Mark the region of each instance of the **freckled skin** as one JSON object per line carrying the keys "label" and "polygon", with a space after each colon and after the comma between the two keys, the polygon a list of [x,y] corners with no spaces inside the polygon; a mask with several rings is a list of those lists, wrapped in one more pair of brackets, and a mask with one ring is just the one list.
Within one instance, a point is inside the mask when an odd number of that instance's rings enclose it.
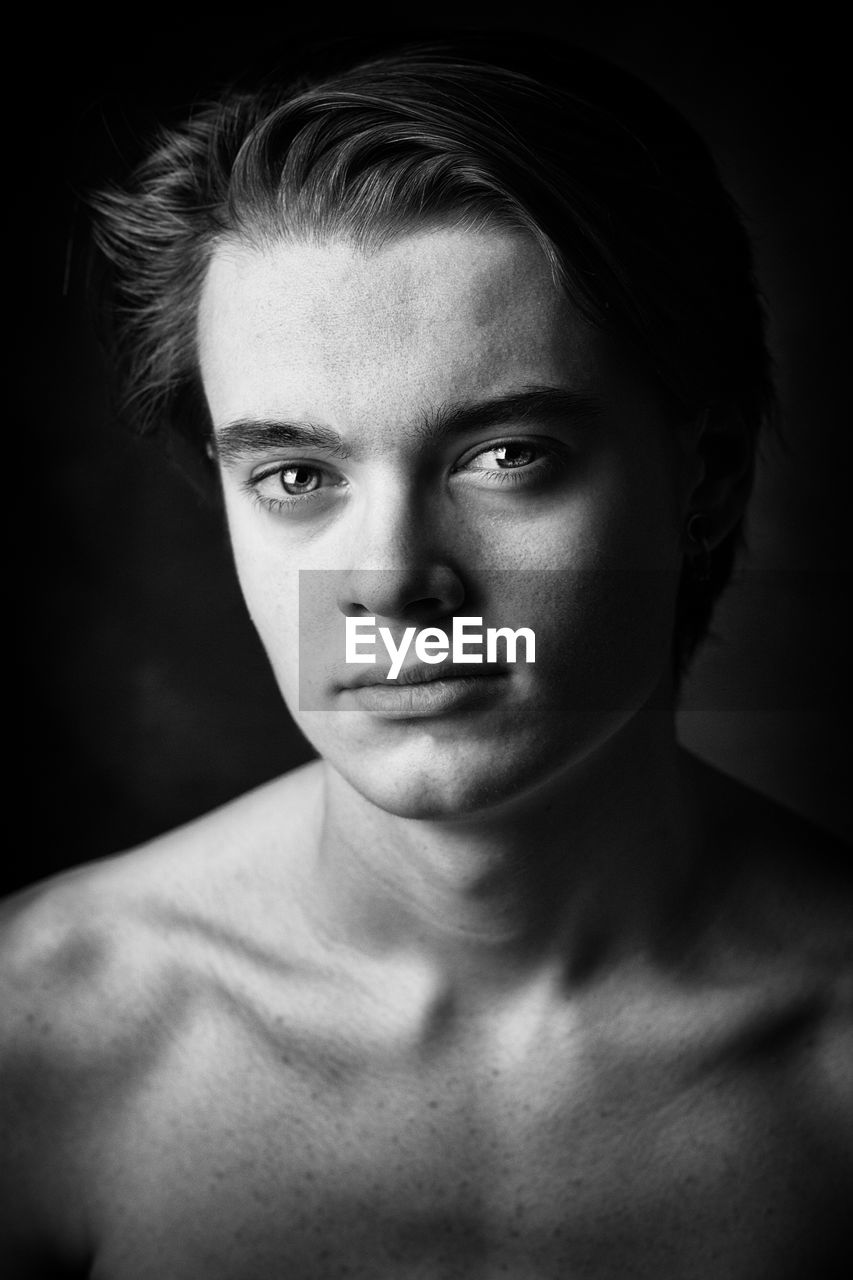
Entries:
{"label": "freckled skin", "polygon": [[[352,461],[330,463],[347,481],[346,495],[309,518],[261,519],[241,487],[252,467],[224,468],[223,487],[235,560],[247,603],[289,707],[311,742],[359,791],[404,815],[457,814],[507,787],[538,786],[570,759],[584,753],[667,683],[674,592],[681,559],[679,507],[693,470],[682,466],[655,399],[630,373],[622,354],[583,324],[553,281],[538,248],[521,236],[440,230],[403,238],[370,255],[347,246],[277,246],[264,251],[229,244],[213,260],[202,300],[199,327],[200,363],[213,421],[218,427],[246,417],[312,421],[337,430],[352,448]],[[299,574],[314,570],[309,589],[322,592],[321,570],[352,571],[338,592],[383,623],[443,621],[453,591],[489,623],[533,626],[539,640],[536,667],[516,667],[485,728],[480,718],[400,726],[337,711],[334,698],[299,706],[299,645]],[[565,483],[521,500],[451,475],[465,449],[495,439],[495,428],[433,450],[423,448],[419,427],[426,412],[534,385],[562,387],[601,398],[596,423],[562,433],[569,452]],[[431,615],[414,609],[419,597],[437,598]],[[329,602],[328,626],[341,619],[336,601]],[[554,435],[533,424],[525,428],[537,436]],[[302,450],[301,460],[329,463]]]}
{"label": "freckled skin", "polygon": [[[201,366],[214,423],[275,417],[319,423],[345,434],[353,457],[336,463],[346,482],[297,517],[267,511],[246,492],[257,458],[222,469],[229,525],[243,591],[287,701],[322,758],[141,849],[61,876],[7,904],[0,929],[3,1017],[0,1027],[0,1255],[12,1277],[88,1275],[97,1280],[328,1280],[486,1280],[789,1279],[843,1275],[853,1177],[852,890],[838,849],[818,831],[677,750],[673,734],[668,642],[683,513],[705,480],[696,456],[663,425],[653,399],[557,294],[534,248],[518,237],[433,230],[366,256],[348,246],[222,247],[211,269],[200,318]],[[344,593],[315,600],[321,623],[365,603],[393,623],[447,619],[472,600],[530,615],[544,660],[512,674],[487,710],[396,724],[340,706],[320,680],[320,706],[298,705],[297,569],[335,569]],[[545,482],[498,493],[458,459],[520,429],[491,430],[430,452],[419,429],[424,410],[529,384],[564,385],[600,396],[601,413],[570,436],[571,467]],[[547,588],[550,573],[564,573],[564,595]]]}
{"label": "freckled skin", "polygon": [[850,904],[816,874],[824,854],[810,831],[782,824],[733,784],[707,781],[708,824],[718,841],[733,814],[745,845],[712,897],[684,904],[690,923],[663,954],[628,955],[588,982],[559,992],[533,985],[509,998],[473,1002],[399,950],[369,956],[317,937],[306,857],[321,787],[313,765],[148,848],[65,878],[17,909],[5,937],[4,1096],[4,1160],[12,1163],[3,1249],[13,1277],[40,1274],[24,1260],[33,1238],[72,1273],[108,1278],[399,1277],[688,1277],[823,1276],[842,1249],[850,1184],[850,1034],[844,987]]}

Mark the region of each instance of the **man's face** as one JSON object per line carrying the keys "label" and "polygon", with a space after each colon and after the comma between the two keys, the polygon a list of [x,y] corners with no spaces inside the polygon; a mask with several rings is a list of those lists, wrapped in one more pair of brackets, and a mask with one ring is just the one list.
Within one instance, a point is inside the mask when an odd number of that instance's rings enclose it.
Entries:
{"label": "man's face", "polygon": [[[365,796],[390,812],[423,818],[469,813],[522,796],[559,778],[615,735],[652,698],[667,690],[683,483],[677,449],[655,400],[608,341],[584,322],[555,284],[540,249],[521,233],[444,228],[406,234],[367,254],[348,243],[220,246],[211,263],[198,316],[201,372],[218,442],[225,500],[236,565],[247,604],[291,712],[317,750]],[[373,617],[399,641],[407,627],[437,626],[450,633],[454,616],[480,616],[485,627],[530,627],[536,635],[536,663],[503,663],[462,680],[447,665],[439,682],[401,689],[383,679],[390,661],[380,640],[375,666],[344,664],[344,617]],[[381,684],[352,688],[362,677]]]}

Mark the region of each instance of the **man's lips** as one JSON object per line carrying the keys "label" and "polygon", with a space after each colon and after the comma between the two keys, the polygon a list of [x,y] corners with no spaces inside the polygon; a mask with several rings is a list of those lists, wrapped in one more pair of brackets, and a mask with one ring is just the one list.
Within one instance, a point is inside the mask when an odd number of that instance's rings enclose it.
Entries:
{"label": "man's lips", "polygon": [[389,667],[365,665],[355,671],[350,679],[338,682],[338,690],[379,686],[391,688],[431,683],[444,680],[464,680],[484,676],[492,677],[508,675],[507,667],[497,663],[480,663],[462,664],[443,661],[435,664],[412,663],[402,668],[394,680],[388,677]]}

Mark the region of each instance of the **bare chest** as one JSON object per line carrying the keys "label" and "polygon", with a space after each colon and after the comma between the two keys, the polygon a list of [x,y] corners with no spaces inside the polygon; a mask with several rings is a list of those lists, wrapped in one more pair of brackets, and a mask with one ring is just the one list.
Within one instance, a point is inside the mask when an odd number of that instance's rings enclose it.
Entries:
{"label": "bare chest", "polygon": [[404,1054],[367,1062],[351,1054],[319,1053],[316,1060],[257,1039],[183,1052],[116,1111],[104,1133],[96,1168],[90,1168],[99,1241],[94,1280],[207,1277],[240,1280],[258,1277],[449,1280],[453,1277],[567,1277],[784,1275],[793,1257],[808,1251],[814,1204],[806,1151],[797,1148],[777,1109],[766,1104],[773,1081],[729,1070],[686,1071],[659,1057],[610,1060],[592,1051],[560,1057],[552,1044],[518,1069],[457,1053],[422,1057],[415,1065]]}

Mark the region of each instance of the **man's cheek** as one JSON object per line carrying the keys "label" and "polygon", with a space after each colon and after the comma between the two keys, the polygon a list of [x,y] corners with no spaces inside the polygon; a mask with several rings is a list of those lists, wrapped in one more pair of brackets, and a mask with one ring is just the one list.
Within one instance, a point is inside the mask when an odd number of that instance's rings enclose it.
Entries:
{"label": "man's cheek", "polygon": [[293,690],[298,682],[299,644],[299,607],[297,577],[293,573],[269,574],[250,558],[238,565],[238,577],[247,610],[280,685]]}
{"label": "man's cheek", "polygon": [[537,680],[551,686],[556,699],[565,698],[575,709],[617,709],[635,704],[638,693],[657,680],[668,659],[675,585],[671,574],[656,571],[595,569],[552,574],[550,607],[541,599],[529,612],[537,618]]}

